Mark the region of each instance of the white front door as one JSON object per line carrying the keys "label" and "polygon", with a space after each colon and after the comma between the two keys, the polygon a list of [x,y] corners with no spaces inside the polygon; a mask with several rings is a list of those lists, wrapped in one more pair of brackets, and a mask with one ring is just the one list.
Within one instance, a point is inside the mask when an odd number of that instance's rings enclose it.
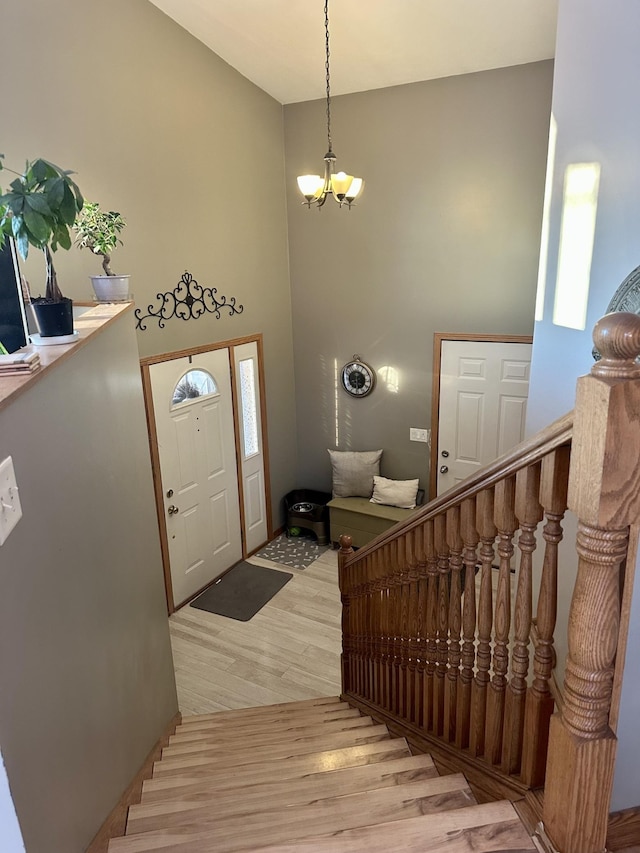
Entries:
{"label": "white front door", "polygon": [[233,407],[228,348],[150,365],[150,372],[174,605],[180,605],[242,558]]}
{"label": "white front door", "polygon": [[261,408],[261,392],[259,380],[258,345],[255,341],[233,347],[239,420],[241,473],[244,508],[244,529],[247,554],[253,552],[268,541],[267,509],[265,475],[265,454],[263,444],[263,436]]}
{"label": "white front door", "polygon": [[437,481],[437,493],[441,494],[523,440],[530,373],[531,344],[470,341],[443,340],[441,352],[440,397],[438,430]]}

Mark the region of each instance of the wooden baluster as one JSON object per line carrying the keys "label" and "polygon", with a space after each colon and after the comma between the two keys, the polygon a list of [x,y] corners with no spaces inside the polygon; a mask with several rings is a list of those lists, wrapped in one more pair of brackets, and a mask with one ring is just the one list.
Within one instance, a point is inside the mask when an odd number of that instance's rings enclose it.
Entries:
{"label": "wooden baluster", "polygon": [[459,749],[466,749],[470,742],[472,684],[474,675],[475,655],[476,609],[476,595],[475,574],[477,562],[477,547],[479,539],[476,527],[476,498],[469,498],[461,503],[461,531],[463,543],[463,560],[465,569],[464,599],[462,625],[463,634],[460,681],[458,689],[456,744]]}
{"label": "wooden baluster", "polygon": [[388,710],[390,709],[391,683],[391,662],[392,658],[391,633],[391,572],[390,545],[386,544],[383,549],[384,559],[384,575],[382,581],[382,649],[382,707]]}
{"label": "wooden baluster", "polygon": [[402,717],[406,717],[406,684],[409,658],[408,637],[407,631],[409,602],[409,579],[407,553],[407,540],[405,535],[396,539],[398,556],[397,589],[396,654],[395,662],[397,689],[396,708],[397,714]]}
{"label": "wooden baluster", "polygon": [[487,703],[487,686],[490,680],[489,672],[491,665],[491,640],[493,619],[492,584],[492,567],[495,555],[494,546],[496,531],[494,520],[494,489],[481,490],[476,499],[476,526],[480,540],[481,581],[478,614],[477,672],[472,687],[472,720],[470,736],[470,750],[472,755],[481,756],[485,754],[485,738]]}
{"label": "wooden baluster", "polygon": [[364,659],[364,646],[366,633],[365,628],[364,621],[366,606],[366,591],[364,569],[365,571],[365,563],[361,559],[357,565],[358,572],[357,575],[357,619],[356,623],[357,637],[356,678],[357,692],[359,696],[364,696],[364,681],[363,677]]}
{"label": "wooden baluster", "polygon": [[368,657],[367,653],[369,634],[370,592],[368,580],[368,557],[361,561],[361,583],[362,587],[361,600],[361,614],[360,618],[361,634],[360,669],[360,683],[359,694],[364,697],[367,697],[368,683],[367,677]]}
{"label": "wooden baluster", "polygon": [[417,565],[416,571],[418,580],[417,611],[417,662],[415,686],[415,708],[414,721],[421,727],[428,728],[428,721],[425,716],[425,697],[427,649],[427,625],[428,589],[427,560],[425,548],[425,525],[416,528],[415,535],[415,549]]}
{"label": "wooden baluster", "polygon": [[522,781],[530,787],[540,787],[544,782],[547,755],[549,724],[554,707],[554,700],[549,687],[555,657],[553,640],[557,611],[557,594],[558,546],[562,538],[561,522],[566,510],[570,451],[570,447],[561,447],[551,453],[543,459],[541,476],[540,499],[545,511],[547,521],[543,529],[545,551],[538,599],[536,625],[537,629],[537,643],[533,661],[534,680],[527,693],[524,728],[525,736],[523,748],[521,775]]}
{"label": "wooden baluster", "polygon": [[352,538],[343,534],[340,538],[341,547],[338,556],[338,567],[339,585],[342,603],[342,633],[343,645],[341,657],[342,692],[347,693],[351,690],[350,679],[351,632],[350,623],[350,598],[348,593],[349,581],[345,567],[345,562],[353,553]]}
{"label": "wooden baluster", "polygon": [[389,620],[388,624],[389,630],[389,662],[388,666],[389,688],[389,709],[392,713],[396,713],[397,707],[397,681],[396,658],[397,647],[396,639],[397,614],[399,609],[398,602],[397,565],[397,543],[393,540],[389,545]]}
{"label": "wooden baluster", "polygon": [[369,578],[369,574],[370,556],[362,560],[362,610],[361,621],[362,633],[361,670],[361,680],[360,695],[367,698],[369,694],[369,679],[368,675],[369,663],[369,648],[371,609],[371,590]]}
{"label": "wooden baluster", "polygon": [[367,699],[374,701],[376,686],[376,645],[375,641],[377,626],[377,606],[379,593],[377,588],[376,567],[376,553],[369,555],[368,562],[368,570],[367,575],[368,579],[369,599],[368,637],[367,642]]}
{"label": "wooden baluster", "polygon": [[428,581],[427,596],[427,613],[426,618],[427,628],[426,653],[427,651],[424,702],[424,726],[429,731],[435,731],[434,723],[435,719],[434,709],[435,705],[435,673],[437,661],[438,590],[438,565],[435,544],[434,523],[432,519],[424,524],[424,541]]}
{"label": "wooden baluster", "polygon": [[502,750],[505,699],[509,658],[508,646],[511,621],[511,560],[514,552],[513,539],[517,525],[515,514],[515,477],[510,477],[497,483],[495,489],[494,517],[498,533],[498,551],[500,567],[499,572],[494,621],[493,673],[488,694],[485,754],[490,763],[497,764],[501,762]]}
{"label": "wooden baluster", "polygon": [[461,601],[462,591],[461,587],[462,553],[463,543],[460,530],[460,509],[457,505],[446,512],[446,537],[449,550],[450,588],[448,619],[449,632],[448,665],[445,687],[444,738],[453,743],[456,738],[456,720],[461,654],[461,630],[462,624]]}
{"label": "wooden baluster", "polygon": [[601,319],[594,330],[594,341],[603,358],[592,367],[591,374],[578,380],[567,506],[578,515],[577,551],[579,555],[578,572],[569,617],[568,650],[563,693],[565,706],[551,720],[543,818],[554,846],[566,853],[596,853],[605,847],[617,739],[609,727],[614,667],[620,620],[620,566],[626,555],[629,526],[638,522],[640,486],[640,431],[637,420],[640,409],[640,366],[635,362],[640,353],[640,316],[617,312]]}
{"label": "wooden baluster", "polygon": [[359,587],[358,578],[361,564],[357,563],[349,568],[349,572],[351,585],[350,594],[350,629],[351,639],[350,662],[350,679],[351,691],[357,695],[359,692],[358,680],[359,634],[358,624],[359,616]]}
{"label": "wooden baluster", "polygon": [[417,664],[420,651],[419,646],[419,580],[417,556],[417,542],[419,531],[415,530],[406,533],[406,549],[408,569],[408,581],[406,585],[408,601],[407,606],[407,627],[406,634],[407,638],[408,667],[406,673],[405,696],[405,715],[408,720],[415,723],[418,718],[418,707],[416,701]]}
{"label": "wooden baluster", "polygon": [[536,547],[535,531],[543,516],[542,508],[539,501],[540,483],[540,463],[519,470],[516,479],[515,512],[521,531],[518,542],[520,557],[514,614],[514,635],[511,662],[511,675],[506,695],[502,765],[503,772],[514,774],[520,771],[523,743],[524,715],[529,665],[529,646],[531,630],[533,590],[532,588],[533,552]]}
{"label": "wooden baluster", "polygon": [[384,579],[385,575],[384,560],[384,548],[380,548],[375,554],[376,560],[376,610],[377,614],[376,625],[376,637],[375,641],[376,651],[376,704],[384,708],[384,654],[385,650],[384,637],[384,616],[385,594]]}
{"label": "wooden baluster", "polygon": [[446,540],[446,517],[443,513],[434,519],[435,546],[438,559],[438,571],[437,650],[434,686],[434,732],[441,737],[444,732],[444,710],[445,678],[448,660],[449,610],[449,552]]}
{"label": "wooden baluster", "polygon": [[387,582],[388,586],[387,599],[387,701],[387,707],[391,712],[395,712],[395,619],[396,597],[395,574],[396,558],[395,543],[391,542],[387,546],[388,559],[387,570]]}

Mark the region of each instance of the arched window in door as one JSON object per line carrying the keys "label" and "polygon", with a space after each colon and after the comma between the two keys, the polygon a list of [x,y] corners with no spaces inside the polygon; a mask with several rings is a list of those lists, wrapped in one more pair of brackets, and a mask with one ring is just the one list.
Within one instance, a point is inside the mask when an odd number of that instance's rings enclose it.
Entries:
{"label": "arched window in door", "polygon": [[217,385],[212,375],[203,369],[193,369],[184,374],[180,379],[174,388],[171,407],[174,408],[201,398],[215,395],[219,393]]}

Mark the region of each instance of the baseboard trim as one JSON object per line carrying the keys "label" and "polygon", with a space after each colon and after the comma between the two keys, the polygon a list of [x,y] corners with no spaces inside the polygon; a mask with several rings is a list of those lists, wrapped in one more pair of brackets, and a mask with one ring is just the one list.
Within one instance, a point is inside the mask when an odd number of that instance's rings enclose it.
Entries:
{"label": "baseboard trim", "polygon": [[623,850],[626,848],[640,846],[640,805],[623,811],[613,812],[609,815],[609,821],[607,835],[607,850],[612,851]]}
{"label": "baseboard trim", "polygon": [[168,744],[169,737],[173,734],[181,721],[182,716],[179,711],[172,719],[164,733],[151,750],[140,769],[120,798],[118,802],[107,817],[96,835],[84,853],[107,853],[110,839],[124,836],[129,806],[140,802],[143,782],[151,777],[154,762],[160,759],[162,749]]}

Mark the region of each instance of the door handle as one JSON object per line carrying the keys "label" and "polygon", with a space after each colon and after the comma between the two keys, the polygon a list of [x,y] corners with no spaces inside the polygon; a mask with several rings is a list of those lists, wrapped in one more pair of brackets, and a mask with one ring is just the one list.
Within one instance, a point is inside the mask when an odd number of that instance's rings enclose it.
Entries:
{"label": "door handle", "polygon": [[446,474],[448,471],[449,470],[447,465],[442,465],[439,470],[441,474]]}
{"label": "door handle", "polygon": [[441,454],[443,458],[448,458],[449,456],[449,451],[447,450],[442,450]]}
{"label": "door handle", "polygon": [[178,513],[179,509],[174,505],[172,505],[168,507],[167,511],[170,516],[171,516]]}

